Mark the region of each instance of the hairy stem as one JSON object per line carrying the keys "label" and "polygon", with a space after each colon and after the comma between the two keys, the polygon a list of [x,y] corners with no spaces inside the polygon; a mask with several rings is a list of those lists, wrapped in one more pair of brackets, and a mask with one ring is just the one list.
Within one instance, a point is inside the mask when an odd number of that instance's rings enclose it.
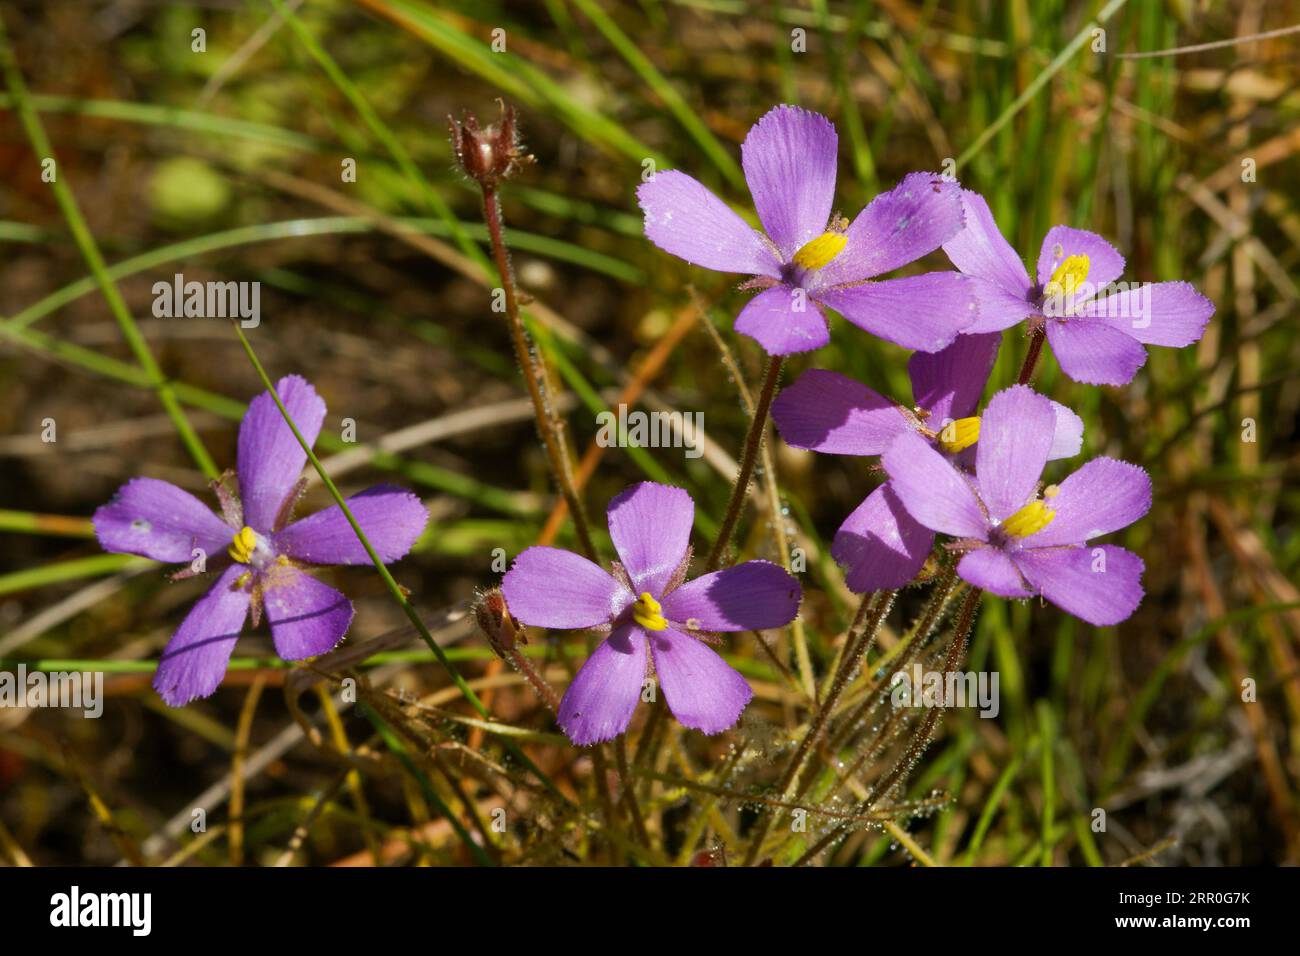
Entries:
{"label": "hairy stem", "polygon": [[574,480],[571,461],[547,389],[545,372],[541,359],[531,344],[520,314],[516,282],[503,234],[500,203],[495,186],[484,184],[482,188],[484,216],[496,265],[504,291],[506,311],[513,346],[533,405],[536,422],[556,483],[572,517],[581,548],[587,557],[594,561],[597,556],[586,513]]}
{"label": "hairy stem", "polygon": [[706,572],[712,572],[720,566],[730,544],[761,447],[771,405],[774,398],[783,364],[783,356],[769,356],[764,379],[744,446],[740,466],[722,524],[707,561]]}
{"label": "hairy stem", "polygon": [[634,780],[630,771],[625,737],[619,736],[613,744],[623,797],[637,837],[643,846],[650,847],[650,839],[638,800]]}
{"label": "hairy stem", "polygon": [[[857,667],[893,603],[896,591],[879,592],[875,605],[871,605],[872,591],[865,594],[846,638],[846,651],[841,660],[840,667],[826,698],[818,710],[777,785],[777,791],[783,800],[790,800],[795,790],[809,752],[821,736],[844,688]],[[752,866],[756,861],[767,833],[775,819],[775,813],[762,817],[747,850],[743,865]]]}
{"label": "hairy stem", "polygon": [[[906,750],[880,784],[872,788],[871,794],[861,802],[855,812],[860,815],[868,812],[893,789],[913,765],[928,745],[938,721],[944,710],[941,705],[929,709],[918,733],[914,735]],[[954,671],[959,665],[965,652],[977,609],[983,593],[979,588],[971,588],[963,602],[944,663],[944,674]],[[806,865],[847,832],[847,827],[840,825],[829,832],[795,862],[794,866]]]}
{"label": "hairy stem", "polygon": [[1028,350],[1017,378],[1017,384],[1025,385],[1029,383],[1041,355],[1045,339],[1045,327],[1041,325],[1030,331]]}

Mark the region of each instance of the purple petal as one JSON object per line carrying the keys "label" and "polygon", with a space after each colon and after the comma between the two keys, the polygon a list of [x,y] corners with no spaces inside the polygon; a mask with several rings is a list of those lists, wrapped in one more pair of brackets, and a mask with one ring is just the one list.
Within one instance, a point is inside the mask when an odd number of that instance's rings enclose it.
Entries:
{"label": "purple petal", "polygon": [[1092,320],[1071,319],[1066,321],[1050,320],[1046,323],[1047,336],[1059,366],[1068,377],[1081,383],[1101,385],[1126,385],[1146,361],[1146,352],[1142,344],[1124,332]]}
{"label": "purple petal", "polygon": [[976,317],[965,330],[966,334],[998,332],[1016,325],[1029,316],[1041,314],[1039,307],[1021,296],[1008,292],[986,280],[972,277],[973,296],[976,306]]}
{"label": "purple petal", "polygon": [[880,459],[891,480],[891,488],[911,516],[925,527],[957,537],[986,538],[988,524],[974,491],[966,478],[924,438],[914,431],[898,436]]}
{"label": "purple petal", "polygon": [[880,454],[897,435],[910,427],[898,404],[880,395],[861,383],[833,371],[814,369],[805,372],[793,385],[782,390],[773,402],[771,414],[783,439],[792,446],[826,453],[863,456]]}
{"label": "purple petal", "polygon": [[960,577],[974,586],[1005,598],[1020,598],[1032,596],[1035,592],[1026,585],[1014,562],[1001,550],[989,546],[965,554],[960,560],[957,570]]}
{"label": "purple petal", "polygon": [[668,706],[679,723],[686,727],[700,730],[706,734],[716,734],[734,725],[753,695],[753,691],[743,677],[702,641],[669,629],[648,633],[658,681]]}
{"label": "purple petal", "polygon": [[211,695],[222,682],[231,655],[242,630],[250,602],[250,590],[234,588],[235,582],[248,569],[242,565],[232,565],[223,572],[212,587],[192,608],[163,651],[152,686],[167,704],[177,708],[195,699]]}
{"label": "purple petal", "polygon": [[974,413],[996,359],[1001,337],[997,334],[961,334],[949,346],[935,353],[917,352],[909,359],[908,368],[915,404],[930,413],[929,427],[938,430],[946,420],[967,417]]}
{"label": "purple petal", "polygon": [[576,675],[562,699],[557,716],[558,724],[576,745],[585,746],[614,738],[626,730],[640,698],[647,671],[646,634],[636,625],[626,624],[614,630],[593,652]]}
{"label": "purple petal", "polygon": [[1089,259],[1089,270],[1086,283],[1092,290],[1099,291],[1108,284],[1115,281],[1123,273],[1125,262],[1123,257],[1114,246],[1096,233],[1060,225],[1050,229],[1043,241],[1037,265],[1038,284],[1044,287],[1061,261],[1072,255],[1086,255]]}
{"label": "purple petal", "polygon": [[793,620],[798,612],[802,591],[797,581],[782,567],[769,561],[755,560],[696,578],[669,593],[663,600],[663,615],[673,624],[695,630],[722,632],[781,627]]}
{"label": "purple petal", "polygon": [[910,277],[839,287],[817,293],[819,301],[843,314],[848,320],[876,336],[909,349],[929,352],[938,351],[952,342],[976,317],[972,280],[956,272],[933,272]]}
{"label": "purple petal", "polygon": [[1187,282],[1164,282],[1144,285],[1100,299],[1089,301],[1080,307],[1079,314],[1096,319],[1144,344],[1180,348],[1199,341],[1214,311],[1214,304]]}
{"label": "purple petal", "polygon": [[231,542],[234,531],[193,495],[167,482],[150,478],[136,478],[121,487],[111,501],[96,510],[92,522],[101,547],[110,552],[135,554],[170,563],[191,562],[194,548],[201,548],[208,557],[220,554]]}
{"label": "purple petal", "polygon": [[265,572],[263,587],[265,607],[277,653],[285,660],[298,660],[323,654],[334,648],[346,633],[354,614],[353,605],[343,594],[301,570],[291,566],[276,566]]}
{"label": "purple petal", "polygon": [[981,419],[979,439],[976,448],[976,478],[982,499],[992,517],[1001,521],[1027,503],[1035,494],[1037,483],[1052,447],[1056,426],[1056,416],[1050,401],[1027,386],[1015,385],[992,396]]}
{"label": "purple petal", "polygon": [[1081,451],[1084,426],[1082,419],[1067,407],[1052,400],[1051,404],[1055,417],[1055,427],[1047,461],[1052,461],[1072,457]]}
{"label": "purple petal", "polygon": [[[347,505],[382,562],[391,563],[406,555],[423,530],[428,518],[428,511],[417,496],[399,487],[379,484],[347,499]],[[324,565],[370,564],[370,559],[355,532],[339,507],[335,505],[289,525],[273,538],[278,552],[309,563]]]}
{"label": "purple petal", "polygon": [[647,591],[658,599],[686,554],[693,520],[694,504],[685,489],[649,482],[641,482],[626,489],[610,501],[608,509],[609,531],[623,566],[633,583],[636,595]]}
{"label": "purple petal", "polygon": [[1010,297],[1024,303],[1030,291],[1032,284],[1021,258],[1002,235],[984,198],[972,190],[962,190],[961,195],[964,224],[963,228],[943,244],[944,251],[960,272],[985,280]]}
{"label": "purple petal", "polygon": [[906,265],[933,251],[957,233],[962,225],[960,187],[954,182],[945,180],[939,174],[919,172],[906,175],[894,189],[878,195],[860,212],[848,229],[846,245],[836,258],[816,274],[817,287],[823,288],[875,277]]}
{"label": "purple petal", "polygon": [[785,355],[814,350],[829,343],[829,332],[825,316],[805,290],[785,285],[779,285],[759,293],[746,304],[734,323],[735,330],[756,340],[769,355]]}
{"label": "purple petal", "polygon": [[511,614],[524,624],[547,628],[572,629],[593,627],[611,621],[634,601],[634,596],[608,573],[587,559],[571,552],[544,546],[533,546],[520,553],[502,580],[502,590]]}
{"label": "purple petal", "polygon": [[837,159],[837,135],[833,124],[822,115],[792,106],[781,105],[772,109],[751,128],[742,146],[742,165],[758,214],[768,235],[787,262],[802,245],[826,231],[834,196]]}
{"label": "purple petal", "polygon": [[1060,483],[1058,493],[1048,501],[1056,516],[1045,528],[1021,541],[1024,548],[1038,548],[1059,545],[1077,545],[1128,526],[1143,517],[1150,508],[1152,500],[1152,485],[1147,472],[1139,466],[1103,456],[1088,462]]}
{"label": "purple petal", "polygon": [[1022,550],[1015,555],[1015,562],[1028,580],[1051,602],[1071,614],[1096,626],[1110,626],[1128,618],[1144,597],[1141,579],[1145,566],[1138,556],[1120,546],[1104,545],[1096,547],[1033,549]]}
{"label": "purple petal", "polygon": [[[306,454],[284,420],[271,394],[265,391],[251,402],[241,424],[238,442],[238,476],[244,523],[259,532],[269,533],[286,497],[296,483],[306,461]],[[297,428],[309,446],[313,445],[320,431],[326,411],[325,404],[310,384],[300,376],[292,375],[283,378],[276,384],[276,391]]]}
{"label": "purple petal", "polygon": [[638,187],[638,201],[643,211],[646,235],[659,248],[695,265],[719,271],[779,277],[780,264],[773,249],[762,236],[705,186],[686,174],[671,170],[655,173],[654,178]]}
{"label": "purple petal", "polygon": [[831,554],[835,561],[846,569],[846,585],[856,593],[902,587],[912,580],[921,569],[933,546],[935,534],[915,520],[903,506],[888,481],[875,490],[850,514],[837,531],[832,544]]}

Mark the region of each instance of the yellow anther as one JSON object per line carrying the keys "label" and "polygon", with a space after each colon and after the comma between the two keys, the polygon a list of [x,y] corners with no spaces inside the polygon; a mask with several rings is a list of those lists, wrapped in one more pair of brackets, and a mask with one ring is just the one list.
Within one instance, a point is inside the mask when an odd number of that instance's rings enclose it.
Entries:
{"label": "yellow anther", "polygon": [[247,564],[250,560],[257,543],[257,534],[251,527],[245,526],[234,536],[228,550],[230,557],[237,562]]}
{"label": "yellow anther", "polygon": [[828,231],[804,244],[793,256],[793,262],[805,270],[818,270],[830,263],[844,248],[847,243],[847,237],[843,233]]}
{"label": "yellow anther", "polygon": [[283,566],[288,566],[290,563],[290,558],[286,555],[281,555],[276,558],[276,564]]}
{"label": "yellow anther", "polygon": [[980,419],[976,417],[967,417],[945,423],[939,435],[939,444],[948,453],[955,454],[973,445],[978,441],[980,430]]}
{"label": "yellow anther", "polygon": [[1055,517],[1055,512],[1051,509],[1041,500],[1035,499],[1012,514],[1001,525],[1002,531],[1011,536],[1021,538],[1031,535],[1041,530],[1051,523]]}
{"label": "yellow anther", "polygon": [[1087,280],[1090,270],[1090,258],[1084,254],[1075,254],[1067,257],[1056,267],[1044,289],[1045,295],[1049,297],[1071,297]]}
{"label": "yellow anther", "polygon": [[636,623],[649,630],[661,631],[667,628],[667,620],[663,617],[661,604],[648,592],[643,592],[633,606],[633,615]]}
{"label": "yellow anther", "polygon": [[245,572],[236,579],[234,586],[236,590],[241,590],[245,588],[251,580],[253,576],[251,572]]}

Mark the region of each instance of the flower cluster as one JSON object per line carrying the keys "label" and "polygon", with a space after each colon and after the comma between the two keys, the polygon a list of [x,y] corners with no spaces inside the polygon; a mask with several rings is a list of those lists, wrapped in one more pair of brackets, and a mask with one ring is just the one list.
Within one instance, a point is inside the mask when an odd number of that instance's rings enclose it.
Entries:
{"label": "flower cluster", "polygon": [[[1047,232],[1032,277],[1000,232],[984,199],[944,175],[912,172],[849,219],[835,211],[838,134],[825,116],[779,105],[756,122],[742,145],[742,164],[761,232],[695,179],[679,171],[659,171],[637,191],[649,240],[695,266],[747,276],[740,288],[757,293],[740,310],[734,326],[774,357],[763,396],[782,438],[793,447],[876,459],[886,479],[842,522],[831,549],[853,591],[893,590],[919,578],[941,535],[951,570],[977,589],[1010,598],[1040,596],[1095,626],[1127,619],[1142,599],[1143,561],[1125,548],[1094,541],[1140,519],[1152,505],[1151,479],[1139,466],[1104,457],[1089,461],[1057,484],[1042,480],[1047,463],[1080,454],[1085,427],[1079,416],[1026,385],[1045,341],[1065,375],[1084,384],[1128,383],[1146,361],[1146,345],[1183,347],[1200,339],[1214,309],[1189,283],[1120,284],[1125,259],[1099,235],[1061,225]],[[608,504],[608,530],[619,559],[606,570],[588,558],[552,547],[528,547],[475,611],[494,648],[518,661],[525,626],[596,631],[603,636],[558,703],[557,722],[576,745],[592,745],[624,733],[647,690],[658,688],[679,723],[712,735],[733,726],[754,694],[746,680],[710,647],[723,633],[783,627],[798,615],[803,590],[787,570],[756,559],[688,580],[695,503],[682,488],[647,482],[628,487]],[[306,572],[313,565],[365,563],[370,556],[338,506],[293,522],[306,455],[268,392],[253,400],[240,428],[237,483],[229,473],[214,484],[222,515],[168,483],[142,477],[127,484],[93,518],[104,549],[137,554],[218,573],[216,583],[188,614],[163,654],[154,687],[173,706],[213,692],[250,613],[255,627],[265,611],[278,652],[288,660],[320,655],[341,640],[353,617],[350,601]],[[896,401],[836,372],[812,368],[772,400],[783,356],[815,350],[830,341],[825,308],[886,341],[910,349],[911,402]],[[347,501],[380,560],[391,563],[408,551],[426,524],[426,512],[415,495],[382,485]],[[512,110],[504,108],[500,124],[482,129],[471,115],[451,127],[461,167],[489,191],[526,161]],[[1004,331],[1023,322],[1032,344],[1018,384],[995,392],[981,408]],[[307,381],[289,376],[275,387],[290,417],[310,444],[320,432],[326,407]],[[881,279],[941,249],[957,269]],[[737,511],[731,509],[712,557],[724,555]],[[740,501],[749,472],[742,466],[732,502]],[[766,412],[751,424],[751,436],[761,436]]]}
{"label": "flower cluster", "polygon": [[[878,457],[886,478],[841,525],[832,547],[855,592],[900,588],[917,578],[942,534],[960,575],[974,587],[1010,598],[1042,596],[1091,624],[1109,625],[1129,617],[1142,598],[1141,559],[1123,548],[1091,542],[1142,518],[1152,503],[1150,479],[1140,467],[1106,457],[1090,461],[1056,486],[1039,480],[1048,461],[1076,456],[1082,448],[1083,422],[1075,413],[1020,384],[998,392],[977,412],[1005,330],[1025,320],[1037,354],[1045,337],[1066,375],[1085,383],[1124,384],[1145,361],[1145,345],[1184,346],[1199,339],[1214,308],[1186,282],[1116,287],[1124,258],[1100,236],[1061,225],[1042,242],[1035,283],[996,227],[985,200],[940,174],[914,172],[848,220],[834,211],[838,134],[825,116],[781,105],[756,122],[742,145],[742,163],[761,233],[702,184],[680,171],[658,172],[637,191],[649,240],[695,266],[749,276],[740,288],[757,292],[736,317],[735,328],[775,357],[814,350],[829,342],[826,307],[886,341],[909,348],[913,405],[902,404],[832,371],[812,369],[774,399],[771,412],[783,439],[793,446],[833,454]],[[689,560],[690,497],[682,490],[644,483],[626,491],[610,505],[610,531],[623,563],[607,573],[581,556],[538,547],[521,554],[501,586],[510,610],[520,622],[548,628],[594,628],[607,635],[575,678],[559,708],[560,727],[579,745],[610,739],[627,728],[651,662],[678,721],[712,734],[732,725],[752,694],[744,680],[701,643],[707,632],[781,626],[796,614],[802,593],[790,575],[775,565],[753,561],[682,584]],[[877,280],[941,248],[958,270]]]}

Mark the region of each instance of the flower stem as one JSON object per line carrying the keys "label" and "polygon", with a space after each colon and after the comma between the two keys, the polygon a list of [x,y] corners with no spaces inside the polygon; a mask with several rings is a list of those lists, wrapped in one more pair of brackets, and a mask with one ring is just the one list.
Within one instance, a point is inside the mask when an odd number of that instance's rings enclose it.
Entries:
{"label": "flower stem", "polygon": [[775,395],[784,360],[783,356],[769,356],[764,379],[744,446],[740,466],[722,524],[707,561],[706,572],[712,572],[720,566],[730,544],[761,447],[771,405]]}
{"label": "flower stem", "polygon": [[545,678],[533,663],[516,647],[505,651],[505,658],[525,679],[552,714],[557,714],[559,707],[559,698],[554,688]]}
{"label": "flower stem", "polygon": [[[860,803],[854,812],[861,815],[871,811],[880,800],[888,794],[915,762],[928,745],[937,723],[944,710],[941,705],[929,709],[918,733],[914,735],[907,749],[880,784],[872,788],[872,793]],[[983,593],[980,588],[971,588],[962,604],[944,663],[944,674],[955,671],[964,655],[979,603]],[[793,864],[797,867],[809,863],[843,834],[847,829],[842,823],[829,832]]]}
{"label": "flower stem", "polygon": [[572,466],[552,404],[547,393],[546,374],[541,360],[531,343],[520,315],[516,281],[503,234],[501,209],[496,186],[481,183],[485,222],[505,297],[506,312],[515,353],[532,401],[537,426],[557,485],[573,519],[580,546],[589,559],[596,560],[597,556],[586,513],[574,480]]}
{"label": "flower stem", "polygon": [[634,780],[630,772],[625,737],[619,736],[613,744],[623,796],[638,839],[646,847],[650,847],[650,839],[638,800]]}
{"label": "flower stem", "polygon": [[[842,692],[874,638],[888,611],[892,608],[896,591],[878,592],[878,598],[872,607],[871,600],[875,593],[869,592],[864,595],[846,638],[846,651],[831,687],[776,787],[782,800],[789,800],[795,791],[808,754],[821,736]],[[742,865],[751,867],[756,861],[767,833],[775,819],[775,813],[763,817],[752,837]]]}
{"label": "flower stem", "polygon": [[1045,327],[1041,325],[1032,330],[1030,334],[1028,350],[1017,378],[1017,384],[1025,385],[1029,383],[1041,354],[1045,338]]}

